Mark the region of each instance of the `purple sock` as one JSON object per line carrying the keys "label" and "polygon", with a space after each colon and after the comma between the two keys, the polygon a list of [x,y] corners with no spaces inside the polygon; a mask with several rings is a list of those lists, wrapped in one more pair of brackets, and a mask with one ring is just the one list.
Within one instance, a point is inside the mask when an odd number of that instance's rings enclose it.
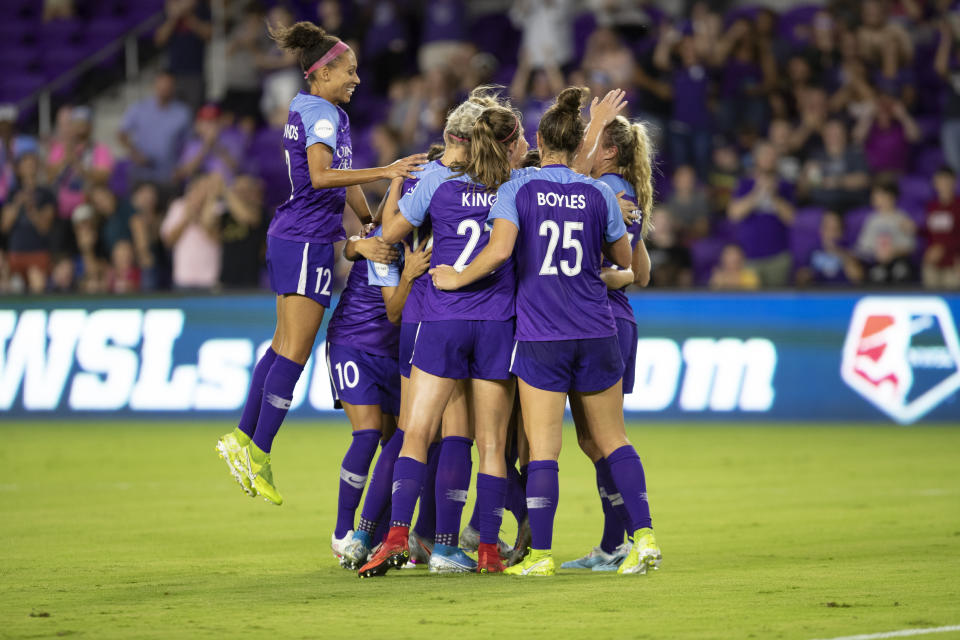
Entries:
{"label": "purple sock", "polygon": [[268,454],[271,450],[273,441],[291,404],[294,388],[303,370],[303,366],[278,354],[265,378],[261,406],[256,429],[253,436],[253,442],[262,450]]}
{"label": "purple sock", "polygon": [[424,476],[426,471],[426,465],[412,458],[406,457],[398,457],[394,469],[390,527],[410,527],[416,502],[422,488]]}
{"label": "purple sock", "polygon": [[617,547],[623,542],[626,522],[622,517],[626,517],[626,512],[622,498],[610,476],[608,465],[604,458],[600,458],[595,464],[597,485],[600,496],[604,519],[603,531],[600,546],[603,551],[609,554],[614,552]]}
{"label": "purple sock", "polygon": [[[480,523],[481,519],[480,514],[480,504],[479,499],[477,499],[474,506],[469,523],[470,527],[478,531],[480,530]],[[479,484],[477,488],[479,492]]]}
{"label": "purple sock", "polygon": [[265,378],[278,354],[269,346],[254,368],[251,377],[247,398],[242,411],[238,428],[252,438],[256,428],[261,406]]}
{"label": "purple sock", "polygon": [[518,528],[527,516],[526,495],[523,486],[521,475],[514,466],[508,464],[507,473],[507,478],[508,486],[505,507],[513,514],[517,521]]}
{"label": "purple sock", "polygon": [[440,449],[440,443],[432,443],[428,449],[427,466],[419,501],[417,521],[414,527],[415,532],[421,537],[430,540],[434,539],[436,524],[436,511],[435,488]]}
{"label": "purple sock", "polygon": [[387,511],[377,524],[374,532],[372,535],[372,548],[383,542],[389,532],[390,518],[389,512]]}
{"label": "purple sock", "polygon": [[507,479],[486,474],[478,473],[477,478],[477,501],[479,516],[479,542],[486,544],[498,544],[499,536],[507,490]]}
{"label": "purple sock", "polygon": [[649,505],[647,499],[644,471],[639,456],[632,445],[626,445],[612,452],[606,459],[609,466],[610,474],[622,498],[629,519],[628,529],[630,536],[638,529],[652,527]]}
{"label": "purple sock", "polygon": [[559,471],[558,462],[551,460],[532,460],[528,466],[528,477],[526,490],[528,514],[531,532],[531,548],[538,550],[548,550],[552,548],[552,535],[559,494]]}
{"label": "purple sock", "polygon": [[394,469],[396,461],[404,441],[404,432],[398,429],[382,448],[374,468],[362,509],[358,530],[368,532],[372,537],[376,530],[378,522],[385,516],[389,516],[389,509]]}
{"label": "purple sock", "polygon": [[458,543],[462,511],[467,498],[472,468],[471,449],[472,439],[456,436],[449,436],[442,439],[438,464],[435,489],[436,505],[436,543],[455,547]]}
{"label": "purple sock", "polygon": [[337,522],[334,533],[337,538],[342,538],[346,533],[354,528],[355,513],[360,501],[367,478],[370,465],[380,439],[380,431],[376,429],[366,429],[353,432],[351,444],[346,453],[340,469],[340,475]]}

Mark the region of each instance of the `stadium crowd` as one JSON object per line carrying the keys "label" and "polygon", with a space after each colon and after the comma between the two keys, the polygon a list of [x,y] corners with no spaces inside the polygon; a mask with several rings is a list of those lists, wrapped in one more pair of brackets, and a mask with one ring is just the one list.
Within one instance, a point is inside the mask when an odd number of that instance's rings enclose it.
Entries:
{"label": "stadium crowd", "polygon": [[[16,129],[17,109],[0,105],[0,293],[47,292],[125,293],[171,289],[204,291],[262,286],[265,229],[275,207],[289,196],[290,182],[280,143],[289,101],[304,83],[295,58],[268,39],[264,24],[310,19],[338,33],[359,53],[362,84],[350,106],[356,167],[384,165],[439,140],[446,114],[473,86],[502,83],[523,113],[528,137],[554,95],[567,85],[586,85],[597,96],[617,86],[628,90],[630,116],[650,123],[659,149],[654,229],[648,243],[652,261],[652,286],[730,289],[799,286],[883,286],[960,288],[960,4],[954,0],[836,0],[779,11],[693,1],[677,16],[664,10],[670,3],[617,0],[518,0],[506,12],[472,16],[465,0],[264,3],[228,2],[225,93],[211,101],[205,86],[205,52],[213,36],[210,7],[202,0],[169,0],[154,39],[166,59],[148,97],[128,106],[116,140],[92,139],[92,109],[78,104],[59,109],[53,134],[43,141]],[[381,198],[387,183],[365,189],[371,201]]]}

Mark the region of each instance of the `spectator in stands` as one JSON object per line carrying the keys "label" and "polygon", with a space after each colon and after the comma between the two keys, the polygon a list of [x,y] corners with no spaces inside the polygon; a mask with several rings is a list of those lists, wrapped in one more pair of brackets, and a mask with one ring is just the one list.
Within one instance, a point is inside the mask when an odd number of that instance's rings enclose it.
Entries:
{"label": "spectator in stands", "polygon": [[805,166],[800,186],[801,191],[808,196],[811,203],[842,213],[865,202],[869,194],[869,169],[866,159],[860,150],[848,147],[846,128],[841,120],[831,119],[823,127],[824,148],[814,154]]}
{"label": "spectator in stands", "polygon": [[135,251],[136,262],[140,273],[141,290],[152,291],[169,287],[169,257],[161,239],[160,230],[163,218],[161,196],[156,186],[151,183],[142,183],[135,188],[130,199],[135,212],[130,219],[130,229]]}
{"label": "spectator in stands", "polygon": [[238,168],[243,151],[243,136],[234,135],[221,121],[221,109],[213,104],[206,104],[197,113],[194,126],[194,135],[185,143],[179,164],[175,172],[175,180],[179,183],[198,173],[217,173],[227,182],[231,181]]}
{"label": "spectator in stands", "polygon": [[205,0],[166,0],[164,21],[154,34],[155,45],[164,49],[167,57],[166,67],[176,78],[176,96],[194,110],[201,105],[205,97],[204,69],[206,44],[211,38],[213,30],[210,20],[210,8]]}
{"label": "spectator in stands", "polygon": [[106,184],[113,169],[113,158],[109,147],[102,143],[96,143],[91,140],[92,127],[91,123],[92,113],[88,106],[75,106],[69,110],[69,125],[64,140],[55,139],[51,142],[47,156],[47,174],[49,182],[56,190],[57,196],[58,212],[61,218],[68,218],[76,206],[84,201],[86,191],[94,185]]}
{"label": "spectator in stands", "polygon": [[45,290],[47,277],[51,268],[51,232],[55,218],[55,199],[52,191],[39,183],[40,175],[39,159],[35,149],[27,148],[18,152],[16,159],[16,172],[17,186],[0,213],[0,232],[7,236],[8,262],[11,275],[24,281],[26,290],[32,293],[41,293]]}
{"label": "spectator in stands", "polygon": [[531,65],[529,59],[525,52],[521,51],[519,57],[517,69],[510,86],[510,96],[514,105],[521,110],[524,122],[529,123],[525,130],[525,135],[528,143],[532,146],[536,146],[536,128],[533,123],[538,123],[542,116],[553,102],[556,96],[566,85],[564,77],[559,68],[553,65],[549,65],[539,69],[534,69]]}
{"label": "spectator in stands", "polygon": [[875,173],[902,173],[907,169],[911,154],[911,144],[919,141],[921,136],[920,129],[901,101],[888,93],[881,93],[861,112],[853,132],[853,138],[856,143],[863,146],[871,170]]}
{"label": "spectator in stands", "polygon": [[950,167],[941,167],[933,177],[933,184],[936,197],[926,206],[925,234],[928,244],[923,261],[923,283],[926,288],[960,288],[960,199],[957,195],[957,183],[956,174]]}
{"label": "spectator in stands", "polygon": [[941,127],[941,143],[946,160],[955,172],[960,173],[960,57],[954,44],[957,35],[949,20],[945,18],[939,24],[939,41],[935,57],[935,70],[944,82],[947,100],[943,112],[943,121]]}
{"label": "spectator in stands", "polygon": [[[711,117],[708,107],[710,80],[707,68],[701,59],[692,36],[682,36],[674,27],[668,27],[662,32],[654,53],[654,60],[658,67],[671,75],[671,96],[673,107],[670,122],[668,126],[671,157],[675,164],[690,164],[694,166],[700,179],[705,180],[710,166],[711,150]],[[674,50],[677,54],[677,61],[673,60]]]}
{"label": "spectator in stands", "polygon": [[424,5],[421,35],[421,43],[418,53],[418,60],[420,71],[425,73],[437,68],[450,69],[465,69],[468,64],[471,51],[468,44],[469,36],[467,25],[467,10],[465,0],[428,0]]}
{"label": "spectator in stands", "polygon": [[757,290],[760,286],[760,280],[758,274],[746,264],[744,251],[736,244],[728,244],[722,250],[719,261],[713,270],[710,279],[709,285],[711,289],[720,290]]}
{"label": "spectator in stands", "polygon": [[720,78],[719,87],[720,98],[718,112],[718,129],[727,131],[740,129],[746,126],[754,128],[762,127],[767,118],[767,95],[776,83],[776,63],[767,38],[760,38],[754,26],[745,17],[735,21],[714,46],[712,53],[712,64],[719,69]]}
{"label": "spectator in stands", "polygon": [[690,287],[693,282],[691,251],[682,243],[676,230],[670,211],[662,206],[654,210],[652,217],[653,227],[649,238],[646,242],[651,261],[651,284],[656,287]]}
{"label": "spectator in stands", "polygon": [[895,79],[902,67],[913,61],[914,49],[913,44],[906,30],[899,22],[889,19],[887,3],[877,0],[864,0],[861,4],[861,23],[856,33],[859,55],[867,65],[880,68],[884,79]]}
{"label": "spectator in stands", "polygon": [[778,165],[777,172],[780,178],[792,184],[797,183],[801,175],[801,162],[799,156],[792,147],[793,128],[789,120],[785,118],[777,118],[771,121],[768,131],[768,139],[777,151],[778,159]]}
{"label": "spectator in stands", "polygon": [[634,75],[634,57],[632,52],[620,39],[616,32],[609,28],[597,28],[588,38],[584,57],[581,67],[587,75],[588,85],[594,95],[603,96],[611,89],[629,87]]}
{"label": "spectator in stands", "polygon": [[244,6],[242,17],[230,32],[226,52],[229,62],[226,66],[224,79],[226,90],[223,101],[236,115],[242,127],[252,130],[261,121],[260,108],[262,93],[262,71],[257,64],[257,58],[270,48],[271,43],[264,27],[265,9],[261,3],[255,0]]}
{"label": "spectator in stands", "polygon": [[[871,266],[880,265],[892,270],[894,261],[905,260],[909,263],[909,257],[916,247],[916,230],[914,222],[896,206],[900,190],[893,181],[879,180],[873,188],[871,194],[871,203],[873,210],[866,219],[857,239],[856,250],[859,256]],[[875,282],[880,281],[872,275],[868,274],[868,280]]]}
{"label": "spectator in stands", "polygon": [[6,202],[15,184],[14,155],[14,145],[16,130],[17,108],[11,104],[0,104],[0,202]]}
{"label": "spectator in stands", "polygon": [[120,241],[131,240],[130,220],[133,214],[132,205],[125,199],[121,199],[105,185],[96,185],[89,193],[89,203],[92,207],[96,216],[96,222],[99,229],[100,245],[105,256],[111,256],[115,245]]}
{"label": "spectator in stands", "polygon": [[884,233],[876,236],[871,262],[866,269],[865,284],[878,286],[887,285],[902,286],[915,283],[917,279],[916,270],[909,257],[898,254],[895,245],[895,240],[892,235]]}
{"label": "spectator in stands", "polygon": [[727,215],[730,221],[735,224],[735,234],[751,268],[756,271],[764,287],[782,287],[788,283],[793,259],[789,251],[789,229],[794,219],[793,186],[778,178],[776,149],[770,144],[762,141],[754,150],[754,165],[753,175],[740,181],[727,208]]}
{"label": "spectator in stands", "polygon": [[799,120],[793,130],[790,142],[790,148],[801,160],[805,160],[815,152],[823,147],[822,135],[824,126],[829,116],[828,98],[824,88],[817,86],[811,86],[797,91],[797,105],[799,116]]}
{"label": "spectator in stands", "polygon": [[75,270],[76,266],[72,256],[62,256],[56,260],[51,273],[48,290],[54,293],[70,293],[74,292],[76,287],[75,276]]}
{"label": "spectator in stands", "polygon": [[534,70],[551,66],[562,68],[573,60],[573,36],[574,4],[573,0],[520,0],[511,4],[510,18],[515,26],[521,30],[521,38],[520,51],[527,56],[529,63]]}
{"label": "spectator in stands", "polygon": [[188,184],[184,196],[176,200],[171,204],[160,230],[161,238],[165,245],[172,253],[173,268],[172,283],[177,290],[211,290],[219,281],[221,261],[221,247],[219,239],[220,217],[223,212],[223,207],[216,194],[214,186],[219,177],[215,175],[202,175],[196,177]]}
{"label": "spectator in stands", "polygon": [[[260,52],[256,59],[258,68],[264,73],[263,92],[260,108],[265,119],[270,122],[280,117],[285,123],[288,113],[289,103],[302,87],[304,80],[296,52],[280,48],[271,41],[266,48]],[[268,13],[267,22],[274,27],[290,27],[296,20],[288,8],[281,4],[273,7]]]}
{"label": "spectator in stands", "polygon": [[102,293],[106,291],[106,265],[103,257],[96,215],[91,205],[85,203],[80,205],[74,210],[71,220],[76,241],[78,254],[75,266],[75,275],[80,291],[86,293]]}
{"label": "spectator in stands", "polygon": [[825,285],[857,284],[863,280],[863,270],[859,262],[853,254],[843,243],[844,230],[842,217],[834,211],[826,211],[821,219],[819,230],[819,245],[810,254],[806,263],[797,270],[796,282],[800,287],[812,284]]}
{"label": "spectator in stands", "polygon": [[739,183],[741,168],[740,158],[734,145],[729,142],[722,142],[713,149],[712,156],[712,163],[707,183],[709,194],[711,212],[726,212],[733,193]]}
{"label": "spectator in stands", "polygon": [[248,175],[240,175],[232,185],[228,186],[221,180],[214,180],[212,188],[218,193],[224,204],[225,213],[220,216],[220,227],[219,231],[222,247],[220,277],[220,283],[226,288],[256,288],[259,284],[266,237],[263,221],[262,186],[255,177]]}
{"label": "spectator in stands", "polygon": [[709,231],[709,220],[710,208],[706,193],[697,183],[696,173],[690,165],[682,165],[675,170],[672,180],[673,190],[670,197],[664,205],[669,211],[676,231],[684,244],[688,244],[692,241],[706,236]]}
{"label": "spectator in stands", "polygon": [[128,240],[120,240],[115,244],[111,253],[111,262],[107,274],[107,288],[110,293],[119,294],[133,293],[140,290],[140,273],[136,264],[133,244]]}
{"label": "spectator in stands", "polygon": [[120,142],[126,150],[133,164],[131,168],[131,179],[135,181],[152,181],[168,189],[173,183],[174,173],[190,128],[191,118],[188,107],[174,98],[175,83],[172,75],[164,72],[158,75],[154,82],[154,95],[130,106],[125,113],[119,136]]}

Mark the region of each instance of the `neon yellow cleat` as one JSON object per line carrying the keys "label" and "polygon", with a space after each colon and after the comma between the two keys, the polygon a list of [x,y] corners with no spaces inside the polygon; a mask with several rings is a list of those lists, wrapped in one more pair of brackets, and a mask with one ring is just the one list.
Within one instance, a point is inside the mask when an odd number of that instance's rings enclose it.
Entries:
{"label": "neon yellow cleat", "polygon": [[269,455],[260,449],[255,443],[251,442],[244,450],[246,454],[246,465],[248,476],[255,490],[268,501],[279,506],[284,501],[274,485]]}
{"label": "neon yellow cleat", "polygon": [[523,576],[554,576],[556,573],[555,564],[551,550],[539,550],[531,549],[529,555],[520,563],[509,567],[504,570],[504,574],[508,575]]}
{"label": "neon yellow cleat", "polygon": [[629,554],[617,570],[618,574],[646,574],[649,569],[657,570],[661,564],[662,558],[661,551],[656,541],[653,530],[649,528],[643,528],[636,531],[631,539],[633,543]]}
{"label": "neon yellow cleat", "polygon": [[220,437],[216,445],[216,450],[221,458],[225,461],[231,474],[247,495],[254,498],[257,494],[247,472],[246,457],[244,451],[244,444],[236,437],[236,430]]}

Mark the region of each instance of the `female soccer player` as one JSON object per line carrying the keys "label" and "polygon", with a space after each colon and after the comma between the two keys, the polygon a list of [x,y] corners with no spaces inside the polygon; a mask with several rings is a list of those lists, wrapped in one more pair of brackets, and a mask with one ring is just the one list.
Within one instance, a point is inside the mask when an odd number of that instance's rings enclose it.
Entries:
{"label": "female soccer player", "polygon": [[[356,510],[359,504],[371,462],[381,439],[392,435],[400,405],[400,381],[398,361],[399,318],[410,287],[382,287],[368,283],[368,271],[377,272],[377,266],[389,269],[387,265],[366,261],[356,250],[362,238],[355,236],[346,241],[344,257],[354,261],[343,293],[330,321],[327,331],[327,365],[335,400],[335,407],[343,409],[353,428],[352,440],[341,465],[336,528],[331,536],[331,547],[336,557],[342,558],[346,545],[352,541]],[[403,273],[405,280],[411,281],[424,274],[429,264],[429,250],[407,253]]]}
{"label": "female soccer player", "polygon": [[[513,404],[513,382],[509,373],[510,351],[513,335],[515,276],[512,263],[508,263],[467,289],[450,292],[428,289],[423,302],[425,320],[420,323],[414,349],[408,403],[401,408],[401,420],[407,435],[395,468],[391,528],[381,549],[359,571],[360,578],[381,575],[408,558],[408,531],[416,498],[423,482],[426,449],[440,422],[441,414],[458,380],[467,380],[467,399],[476,433],[480,462],[476,498],[482,503],[478,571],[503,571],[497,543],[507,487],[504,451],[507,425]],[[435,170],[425,175],[412,193],[399,202],[400,216],[384,222],[384,239],[390,243],[420,224],[428,209],[433,223],[434,251],[431,264],[452,263],[460,269],[485,246],[488,238],[484,226],[497,189],[511,177],[511,166],[519,166],[527,150],[518,114],[510,108],[499,106],[485,109],[472,129],[469,162],[461,169]],[[430,567],[442,556],[458,554],[455,531],[449,544],[435,544]]]}
{"label": "female soccer player", "polygon": [[[459,530],[461,514],[469,485],[472,467],[471,453],[473,433],[467,414],[466,400],[462,383],[457,383],[443,412],[442,442],[429,447],[417,525],[408,537],[412,560],[428,563],[433,556],[434,539],[450,547]],[[419,180],[433,171],[466,164],[469,156],[470,138],[475,122],[484,108],[497,104],[490,87],[477,87],[467,100],[449,113],[445,124],[443,153],[414,178],[394,179],[383,208],[383,229],[397,224],[399,199],[413,192]],[[344,557],[347,564],[364,564],[373,545],[373,532],[390,502],[395,462],[404,443],[405,422],[401,419],[398,430],[384,448],[376,464],[354,541],[345,548]],[[424,319],[423,300],[428,290],[433,288],[428,277],[415,280],[402,312],[399,347],[401,384],[401,408],[407,404],[414,343],[420,323]],[[429,213],[420,225],[410,230],[404,242],[414,249],[424,244],[432,246],[432,229]],[[434,562],[435,570],[472,569],[472,560],[463,554],[441,553]],[[433,530],[428,526],[430,509],[435,511]]]}
{"label": "female soccer player", "polygon": [[[345,239],[342,218],[345,202],[365,224],[372,218],[360,185],[380,179],[412,175],[426,159],[424,153],[408,157],[381,168],[352,170],[352,150],[348,115],[337,105],[349,103],[359,82],[356,56],[345,43],[309,22],[299,22],[288,28],[270,28],[270,36],[285,50],[296,51],[310,90],[294,97],[283,136],[284,150],[292,190],[290,198],[278,208],[268,230],[267,263],[272,287],[277,295],[277,324],[272,344],[254,368],[247,400],[237,429],[221,437],[216,447],[236,479],[249,495],[259,495],[279,506],[283,500],[274,483],[270,461],[271,444],[290,406],[294,387],[312,350],[326,308],[330,302],[335,242]],[[391,250],[377,240],[357,248],[367,259],[391,261]]]}
{"label": "female soccer player", "polygon": [[[624,395],[633,392],[638,331],[632,307],[623,289],[631,284],[645,286],[649,283],[650,259],[643,242],[649,227],[649,213],[652,209],[653,193],[651,162],[652,151],[645,125],[631,122],[619,115],[603,129],[593,161],[591,176],[610,186],[615,193],[623,192],[641,211],[639,218],[631,220],[627,227],[632,249],[632,268],[620,270],[604,259],[601,276],[608,288],[608,297],[617,327],[617,336],[625,368],[622,385]],[[604,515],[603,531],[600,544],[585,556],[562,564],[562,568],[575,568],[608,571],[616,570],[629,552],[629,547],[623,544],[625,530],[629,523],[622,498],[610,476],[608,464],[590,437],[584,416],[576,411],[573,415],[577,431],[579,446],[595,465],[597,485]]]}
{"label": "female soccer player", "polygon": [[622,573],[642,573],[658,564],[661,556],[651,529],[642,465],[634,449],[626,439],[622,411],[622,359],[601,270],[601,252],[622,269],[631,265],[631,247],[614,191],[598,181],[576,173],[568,167],[583,138],[584,126],[579,116],[582,88],[566,88],[540,121],[537,138],[542,160],[541,171],[527,173],[501,187],[490,215],[494,225],[488,245],[462,272],[445,265],[430,270],[438,290],[458,290],[484,277],[508,261],[516,248],[517,273],[517,339],[511,371],[518,376],[523,420],[530,449],[526,493],[532,540],[531,554],[521,563],[505,570],[510,575],[553,575],[552,533],[559,492],[557,461],[561,445],[564,406],[569,393],[571,405],[583,414],[593,440],[607,460],[630,517],[634,543],[630,554],[618,570]]}

